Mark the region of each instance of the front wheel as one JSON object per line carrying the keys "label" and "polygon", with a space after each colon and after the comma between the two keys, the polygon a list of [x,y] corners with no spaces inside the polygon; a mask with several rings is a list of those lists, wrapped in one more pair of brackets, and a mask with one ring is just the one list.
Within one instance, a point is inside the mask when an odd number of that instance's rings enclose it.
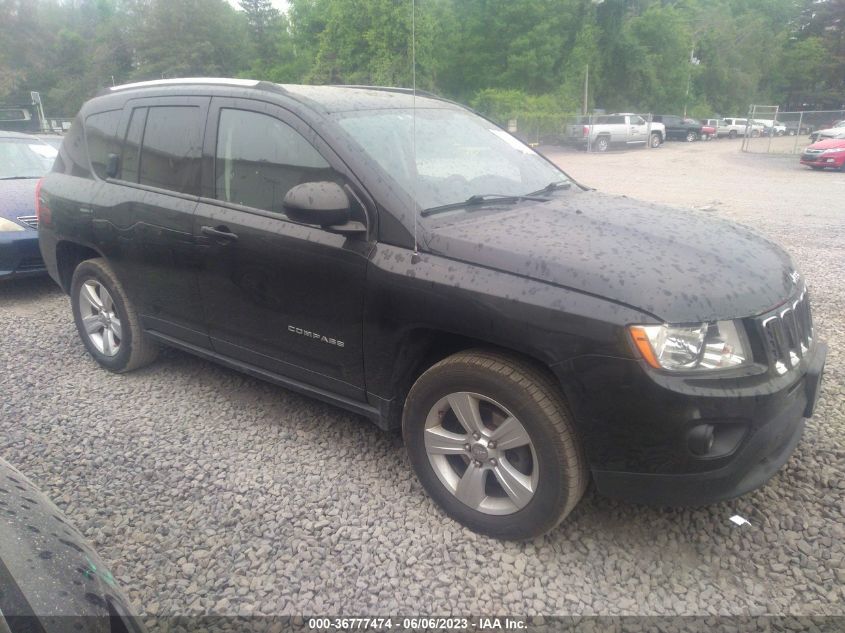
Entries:
{"label": "front wheel", "polygon": [[449,356],[425,372],[410,389],[403,413],[403,435],[412,465],[425,490],[449,516],[476,532],[503,539],[530,539],[548,532],[567,516],[581,498],[588,481],[586,462],[570,414],[552,378],[530,363],[493,352],[473,350]]}
{"label": "front wheel", "polygon": [[685,138],[687,142],[692,142],[697,141],[698,137],[697,133],[693,131],[688,131]]}
{"label": "front wheel", "polygon": [[661,142],[661,138],[660,134],[656,133],[652,133],[650,137],[650,145],[652,148],[656,148],[660,146]]}
{"label": "front wheel", "polygon": [[157,346],[143,333],[137,313],[108,263],[102,257],[84,261],[74,271],[71,286],[71,301],[74,318],[80,336],[88,351],[100,365],[114,372],[121,373],[141,367],[153,361],[157,353]]}

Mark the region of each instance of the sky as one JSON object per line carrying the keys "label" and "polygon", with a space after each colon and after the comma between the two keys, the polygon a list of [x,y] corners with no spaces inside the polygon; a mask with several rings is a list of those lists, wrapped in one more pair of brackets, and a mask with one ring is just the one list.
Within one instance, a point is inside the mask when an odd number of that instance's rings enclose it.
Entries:
{"label": "sky", "polygon": [[[271,3],[273,6],[281,11],[287,11],[287,0],[271,0]],[[228,0],[229,3],[236,8],[239,7],[238,0]]]}

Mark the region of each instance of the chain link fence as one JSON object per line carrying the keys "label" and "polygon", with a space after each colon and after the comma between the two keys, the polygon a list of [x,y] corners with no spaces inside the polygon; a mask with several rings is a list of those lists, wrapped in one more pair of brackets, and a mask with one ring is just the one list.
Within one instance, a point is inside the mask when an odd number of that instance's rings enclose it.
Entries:
{"label": "chain link fence", "polygon": [[836,126],[842,124],[841,137],[845,139],[845,110],[807,111],[780,111],[777,106],[753,105],[749,109],[747,133],[743,140],[743,151],[753,153],[800,154],[805,147],[819,139],[837,134],[829,130],[837,130]]}

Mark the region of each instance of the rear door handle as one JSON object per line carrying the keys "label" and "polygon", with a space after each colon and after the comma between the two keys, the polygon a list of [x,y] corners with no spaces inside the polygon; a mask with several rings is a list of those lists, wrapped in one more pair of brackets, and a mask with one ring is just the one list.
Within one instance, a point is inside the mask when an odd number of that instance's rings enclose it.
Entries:
{"label": "rear door handle", "polygon": [[213,227],[209,226],[201,226],[201,234],[214,238],[221,243],[238,241],[238,235],[229,231],[228,227],[224,226]]}

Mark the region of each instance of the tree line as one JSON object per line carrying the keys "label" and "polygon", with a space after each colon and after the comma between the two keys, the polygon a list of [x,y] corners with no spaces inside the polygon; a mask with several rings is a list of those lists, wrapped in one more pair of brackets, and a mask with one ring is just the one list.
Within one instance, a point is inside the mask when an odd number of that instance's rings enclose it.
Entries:
{"label": "tree line", "polygon": [[[585,73],[589,66],[588,107],[616,111],[683,113],[698,117],[743,114],[751,103],[779,104],[783,110],[845,108],[845,0],[415,0],[289,0],[287,12],[279,12],[266,0],[240,0],[236,7],[224,0],[0,0],[0,103],[29,102],[29,91],[40,91],[49,116],[73,115],[82,103],[106,86],[138,80],[186,76],[248,77],[283,83],[333,83],[411,86],[413,53],[417,87],[469,104],[501,120],[518,115],[541,118],[582,110]],[[412,24],[416,34],[413,50],[411,44]]]}

